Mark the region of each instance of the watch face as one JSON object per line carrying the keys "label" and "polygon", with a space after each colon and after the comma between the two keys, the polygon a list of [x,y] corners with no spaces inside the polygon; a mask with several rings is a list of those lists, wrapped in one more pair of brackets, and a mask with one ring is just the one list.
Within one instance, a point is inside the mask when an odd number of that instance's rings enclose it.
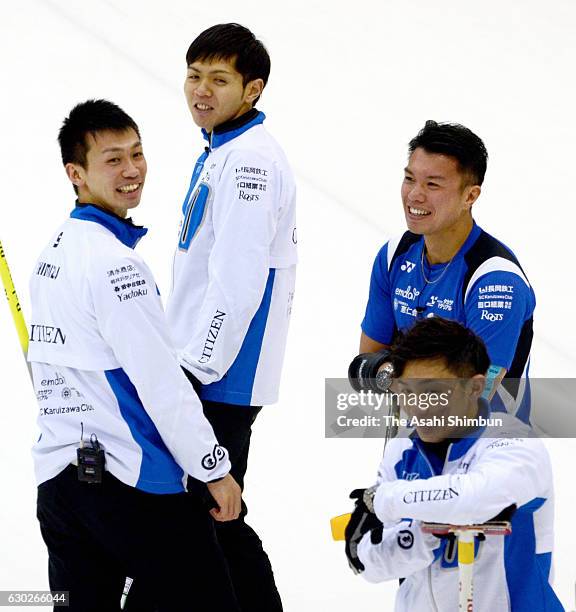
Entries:
{"label": "watch face", "polygon": [[391,364],[386,364],[376,375],[376,384],[379,390],[383,392],[388,391],[392,383],[393,372],[393,368]]}
{"label": "watch face", "polygon": [[364,503],[370,512],[374,512],[374,498],[376,490],[376,485],[368,488],[364,490],[363,499]]}

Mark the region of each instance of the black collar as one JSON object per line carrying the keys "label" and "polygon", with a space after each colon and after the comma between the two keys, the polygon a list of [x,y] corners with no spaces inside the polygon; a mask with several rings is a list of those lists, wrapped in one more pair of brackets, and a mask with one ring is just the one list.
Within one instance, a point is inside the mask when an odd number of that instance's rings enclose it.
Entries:
{"label": "black collar", "polygon": [[221,134],[242,127],[251,121],[257,116],[259,112],[256,108],[253,108],[248,111],[240,116],[225,122],[213,128],[213,134]]}

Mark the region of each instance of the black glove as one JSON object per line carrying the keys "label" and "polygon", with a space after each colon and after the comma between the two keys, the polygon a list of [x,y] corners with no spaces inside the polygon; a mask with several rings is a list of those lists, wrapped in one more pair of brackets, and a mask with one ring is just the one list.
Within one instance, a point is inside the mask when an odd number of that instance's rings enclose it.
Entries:
{"label": "black glove", "polygon": [[345,531],[345,538],[346,542],[345,551],[350,566],[354,573],[361,573],[365,568],[359,559],[357,553],[357,548],[360,541],[367,532],[371,532],[371,540],[373,544],[377,544],[382,541],[383,525],[376,515],[368,508],[364,500],[364,494],[367,489],[356,489],[351,492],[349,497],[356,500],[355,507]]}
{"label": "black glove", "polygon": [[355,357],[349,366],[348,373],[348,378],[351,385],[356,392],[365,391],[372,391],[378,393],[382,393],[387,391],[391,383],[393,372],[392,366],[379,373],[378,370],[385,362],[390,362],[391,352],[387,349],[383,349],[375,353],[363,353]]}
{"label": "black glove", "polygon": [[486,522],[500,522],[500,521],[504,522],[506,521],[511,522],[512,518],[515,513],[517,509],[517,504],[513,504],[503,509],[498,515]]}

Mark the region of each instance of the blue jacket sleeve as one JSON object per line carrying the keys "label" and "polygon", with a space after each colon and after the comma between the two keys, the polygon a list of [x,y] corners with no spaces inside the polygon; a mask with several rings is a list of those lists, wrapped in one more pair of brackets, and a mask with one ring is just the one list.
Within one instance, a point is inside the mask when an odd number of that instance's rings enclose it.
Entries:
{"label": "blue jacket sleeve", "polygon": [[535,306],[534,292],[522,277],[510,271],[494,271],[481,276],[470,289],[466,298],[465,305],[467,326],[484,340],[492,364],[509,370],[515,355],[520,334],[525,321],[531,317]]}

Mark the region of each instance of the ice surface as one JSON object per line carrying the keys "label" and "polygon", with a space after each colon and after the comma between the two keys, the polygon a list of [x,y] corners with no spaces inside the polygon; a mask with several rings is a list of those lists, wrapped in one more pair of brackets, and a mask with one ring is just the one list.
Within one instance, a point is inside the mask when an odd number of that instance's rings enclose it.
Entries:
{"label": "ice surface", "polygon": [[[273,61],[272,77],[259,106],[268,114],[268,127],[284,146],[298,178],[300,269],[280,404],[265,410],[256,423],[246,495],[251,515],[270,555],[287,612],[391,610],[396,584],[370,585],[350,573],[340,544],[330,542],[329,517],[348,510],[347,491],[373,482],[382,446],[378,440],[327,440],[323,438],[323,378],[343,376],[351,356],[355,355],[373,255],[388,236],[404,229],[399,194],[407,142],[428,118],[463,122],[482,136],[491,154],[486,184],[474,214],[481,225],[515,249],[538,295],[532,375],[573,377],[576,366],[575,343],[572,238],[575,216],[573,109],[576,105],[573,71],[576,54],[573,30],[576,8],[571,0],[465,3],[456,0],[352,3],[297,0],[283,4],[256,0],[248,4],[222,0],[218,3],[43,0],[19,0],[0,8],[0,54],[2,58],[1,203],[0,232],[25,313],[30,315],[27,278],[43,243],[72,207],[74,198],[61,166],[56,136],[62,119],[74,104],[89,97],[107,97],[124,107],[140,124],[149,166],[147,187],[134,219],[152,229],[139,249],[153,270],[163,295],[167,295],[180,206],[201,143],[182,96],[186,46],[197,33],[213,23],[236,20],[251,27],[268,45]],[[35,488],[29,449],[36,435],[36,406],[6,306],[0,306],[0,486],[0,589],[46,589],[46,555],[35,517]],[[575,567],[573,441],[550,440],[557,487],[556,589],[566,606],[573,606]]]}

